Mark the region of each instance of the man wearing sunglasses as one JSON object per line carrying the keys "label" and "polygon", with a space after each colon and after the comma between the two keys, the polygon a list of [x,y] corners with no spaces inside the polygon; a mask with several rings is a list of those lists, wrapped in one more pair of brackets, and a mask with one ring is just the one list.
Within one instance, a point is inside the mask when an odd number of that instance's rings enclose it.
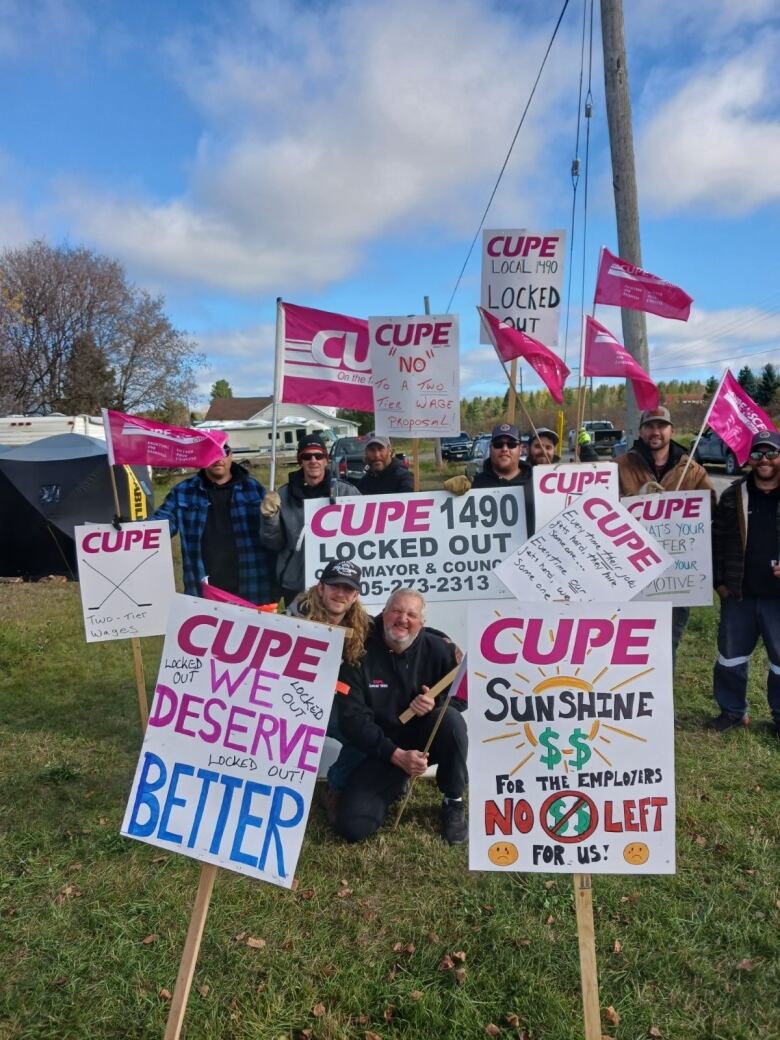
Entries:
{"label": "man wearing sunglasses", "polygon": [[304,502],[308,499],[331,498],[361,494],[351,483],[331,477],[326,445],[318,433],[303,436],[299,443],[297,457],[301,468],[291,473],[287,484],[278,491],[267,492],[261,506],[260,539],[265,548],[277,553],[276,571],[278,584],[287,606],[305,587],[305,558],[303,545],[304,525]]}
{"label": "man wearing sunglasses", "polygon": [[749,459],[750,473],[724,491],[715,511],[713,523],[713,561],[714,583],[721,600],[721,612],[718,633],[718,655],[713,674],[713,693],[722,712],[709,723],[716,732],[748,725],[747,684],[749,659],[759,639],[763,639],[769,660],[767,694],[775,735],[780,737],[780,432],[764,431],[753,436]]}

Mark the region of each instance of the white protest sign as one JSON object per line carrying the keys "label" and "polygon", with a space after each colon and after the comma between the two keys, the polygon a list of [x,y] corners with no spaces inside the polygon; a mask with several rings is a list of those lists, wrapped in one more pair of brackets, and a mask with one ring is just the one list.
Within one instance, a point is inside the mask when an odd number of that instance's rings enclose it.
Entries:
{"label": "white protest sign", "polygon": [[671,564],[671,557],[619,503],[611,502],[597,491],[580,497],[540,530],[511,556],[496,567],[495,573],[519,600],[527,602],[555,602],[624,601],[632,599],[650,582],[659,577]]}
{"label": "white protest sign", "polygon": [[[565,231],[541,232],[524,229],[483,230],[481,305],[496,318],[524,332],[548,346],[558,344],[561,292],[565,250]],[[480,343],[492,343],[486,331],[482,326]]]}
{"label": "white protest sign", "polygon": [[469,606],[468,684],[469,698],[469,866],[476,870],[568,873],[668,874],[675,871],[675,798],[670,606],[666,604],[594,604],[589,608],[499,602]]}
{"label": "white protest sign", "polygon": [[426,315],[407,317],[369,317],[369,360],[372,373],[376,433],[386,436],[401,436],[413,438],[439,437],[460,432],[459,347],[459,325],[457,315]]}
{"label": "white protest sign", "polygon": [[710,606],[712,602],[712,555],[710,517],[711,511],[711,492],[705,491],[676,491],[623,498],[621,503],[647,530],[673,559],[671,567],[650,584],[635,599],[644,601],[658,599],[671,602],[676,606]]}
{"label": "white protest sign", "polygon": [[317,582],[326,563],[332,559],[351,560],[362,568],[361,594],[365,603],[384,604],[390,593],[401,587],[416,589],[430,602],[510,596],[493,572],[498,563],[525,542],[526,534],[523,488],[475,490],[461,497],[442,491],[340,498],[334,503],[323,503],[322,499],[305,501],[306,535],[304,541],[307,587]]}
{"label": "white protest sign", "polygon": [[595,462],[591,463],[563,463],[552,465],[535,465],[532,472],[534,501],[535,525],[537,530],[586,492],[599,491],[608,501],[619,502],[619,487],[617,466],[611,462]]}
{"label": "white protest sign", "polygon": [[290,889],[301,848],[341,658],[344,630],[177,594],[172,603],[154,701],[122,825],[121,834]]}
{"label": "white protest sign", "polygon": [[158,521],[123,523],[118,531],[111,525],[80,525],[75,528],[75,540],[83,614],[87,643],[162,634],[166,631],[168,611],[175,589],[168,520]]}

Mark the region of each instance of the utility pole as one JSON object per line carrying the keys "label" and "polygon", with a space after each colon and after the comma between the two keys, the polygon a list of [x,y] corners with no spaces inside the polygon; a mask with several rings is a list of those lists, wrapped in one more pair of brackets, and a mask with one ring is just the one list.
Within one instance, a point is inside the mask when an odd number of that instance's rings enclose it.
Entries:
{"label": "utility pole", "polygon": [[[642,266],[638,197],[636,182],[630,97],[625,46],[623,9],[622,0],[601,0],[602,39],[604,63],[606,107],[610,145],[618,240],[618,252],[621,258],[638,266]],[[622,325],[624,346],[645,371],[649,371],[646,319],[644,312],[622,309]],[[628,381],[626,386],[627,402],[626,436],[629,447],[638,433],[639,412],[631,385]]]}

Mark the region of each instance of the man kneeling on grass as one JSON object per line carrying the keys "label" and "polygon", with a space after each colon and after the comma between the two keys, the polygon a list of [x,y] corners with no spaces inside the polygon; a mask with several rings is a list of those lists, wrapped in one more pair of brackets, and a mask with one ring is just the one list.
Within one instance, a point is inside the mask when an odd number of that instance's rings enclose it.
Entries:
{"label": "man kneeling on grass", "polygon": [[[435,701],[428,690],[457,665],[454,645],[425,628],[425,602],[421,594],[407,588],[392,593],[367,640],[365,654],[358,666],[344,665],[339,678],[350,687],[348,695],[337,698],[338,723],[347,745],[362,752],[366,757],[351,773],[342,792],[335,821],[336,831],[349,842],[361,841],[373,835],[385,821],[390,807],[404,792],[410,778],[422,775],[430,764],[437,764],[437,784],[443,795],[441,811],[441,834],[450,845],[466,842],[467,832],[463,795],[467,781],[466,761],[467,743],[466,725],[459,709],[450,702],[427,755],[422,752],[433,729],[446,691]],[[408,708],[414,716],[406,725],[398,717]]]}

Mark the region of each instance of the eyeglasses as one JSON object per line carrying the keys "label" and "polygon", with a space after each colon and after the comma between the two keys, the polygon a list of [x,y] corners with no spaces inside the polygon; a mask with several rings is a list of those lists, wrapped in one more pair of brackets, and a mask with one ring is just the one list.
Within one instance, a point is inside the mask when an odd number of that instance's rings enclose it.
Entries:
{"label": "eyeglasses", "polygon": [[759,461],[763,458],[769,460],[773,460],[780,456],[780,450],[776,449],[767,449],[763,450],[754,450],[749,453],[749,458],[754,461]]}
{"label": "eyeglasses", "polygon": [[300,456],[300,460],[303,462],[316,461],[322,461],[326,459],[325,455],[321,453],[305,453]]}
{"label": "eyeglasses", "polygon": [[492,441],[492,447],[500,449],[501,448],[508,448],[513,449],[519,446],[519,442],[513,439],[505,438]]}

